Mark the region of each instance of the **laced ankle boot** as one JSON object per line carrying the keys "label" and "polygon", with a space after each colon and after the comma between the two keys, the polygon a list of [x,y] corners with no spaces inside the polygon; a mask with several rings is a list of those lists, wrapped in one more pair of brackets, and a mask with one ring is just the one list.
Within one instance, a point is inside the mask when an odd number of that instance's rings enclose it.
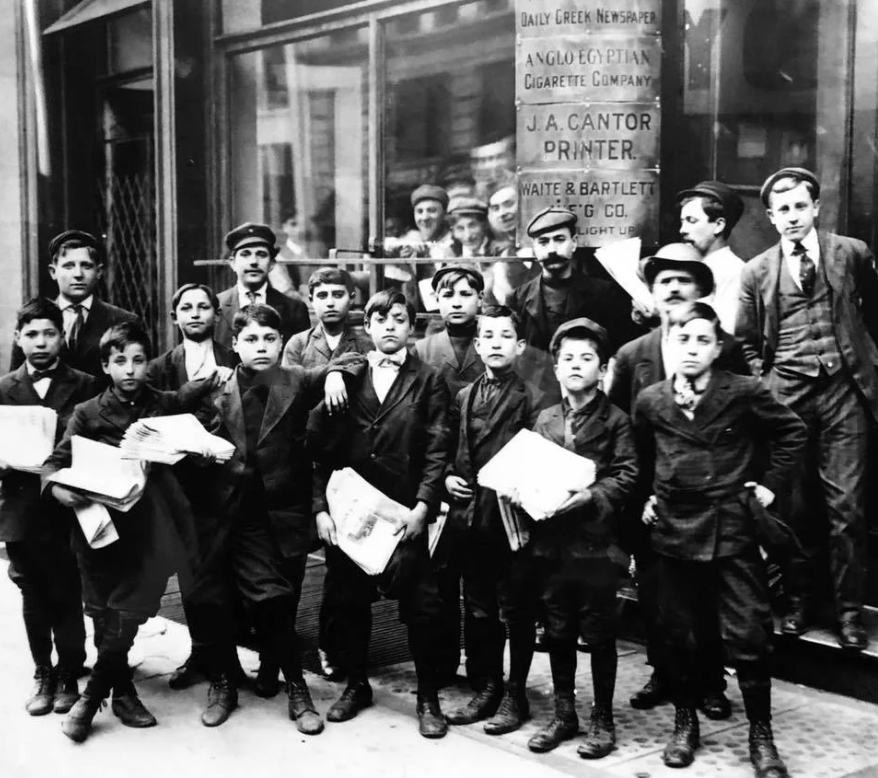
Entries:
{"label": "laced ankle boot", "polygon": [[478,691],[467,703],[448,712],[445,717],[449,724],[456,725],[466,725],[478,722],[493,716],[496,712],[503,696],[503,682],[495,679],[484,679],[477,686]]}
{"label": "laced ankle boot", "polygon": [[80,743],[86,740],[92,728],[93,720],[99,710],[106,705],[105,700],[99,697],[91,697],[85,692],[74,705],[65,717],[61,724],[62,731],[66,736],[75,742]]}
{"label": "laced ankle boot", "polygon": [[201,716],[201,721],[204,726],[209,727],[221,726],[227,720],[238,705],[238,692],[229,673],[222,673],[212,678],[208,692],[207,705]]}
{"label": "laced ankle boot", "polygon": [[558,747],[561,743],[574,737],[578,732],[579,721],[575,708],[575,697],[573,692],[555,692],[555,716],[548,724],[531,737],[528,743],[528,748],[532,751],[538,753],[545,753]]}
{"label": "laced ankle boot", "polygon": [[295,721],[298,731],[307,735],[316,735],[322,732],[324,728],[324,721],[315,708],[307,685],[302,677],[294,681],[288,683],[288,713],[291,720]]}
{"label": "laced ankle boot", "polygon": [[34,677],[35,683],[34,692],[26,704],[26,711],[32,716],[39,716],[48,714],[53,710],[55,690],[55,674],[51,665],[38,665],[35,669]]}
{"label": "laced ankle boot", "polygon": [[508,682],[496,714],[485,722],[484,731],[490,735],[502,735],[515,731],[520,728],[529,717],[529,705],[524,691],[514,682]]}
{"label": "laced ankle boot", "polygon": [[694,760],[694,754],[699,745],[700,737],[699,724],[696,711],[693,706],[683,706],[677,705],[675,715],[675,727],[673,735],[664,750],[662,758],[665,765],[674,768],[681,768],[689,766]]}
{"label": "laced ankle boot", "polygon": [[611,753],[616,743],[616,736],[613,713],[611,708],[595,704],[592,708],[588,733],[585,740],[579,747],[577,752],[580,757],[586,759],[600,759]]}

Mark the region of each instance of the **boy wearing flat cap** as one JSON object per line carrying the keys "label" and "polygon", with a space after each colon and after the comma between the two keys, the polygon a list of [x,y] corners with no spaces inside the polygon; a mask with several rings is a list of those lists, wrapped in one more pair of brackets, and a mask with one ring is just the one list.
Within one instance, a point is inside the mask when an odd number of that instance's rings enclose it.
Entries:
{"label": "boy wearing flat cap", "polygon": [[[868,428],[878,417],[878,347],[878,282],[873,255],[862,241],[816,230],[815,224],[820,208],[818,179],[807,169],[791,167],[779,170],[766,180],[759,194],[781,241],[749,262],[743,270],[736,333],[754,372],[775,395],[807,423],[810,439],[797,476],[790,516],[805,551],[792,550],[784,582],[791,602],[781,628],[786,634],[799,635],[807,629],[812,612],[814,570],[811,562],[828,537],[830,570],[840,646],[858,652],[868,645],[861,613],[865,594],[867,532],[865,511]],[[824,505],[829,528],[814,521],[813,505]]]}
{"label": "boy wearing flat cap", "polygon": [[474,197],[457,197],[449,204],[449,219],[453,238],[448,251],[448,257],[460,258],[495,256],[495,246],[488,223],[488,208],[486,203]]}
{"label": "boy wearing flat cap", "polygon": [[704,181],[677,194],[677,201],[680,207],[680,240],[695,247],[713,273],[715,288],[708,301],[719,315],[721,324],[725,332],[734,334],[740,286],[740,277],[744,262],[729,248],[729,236],[745,210],[743,200],[732,188],[718,181]]}
{"label": "boy wearing flat cap", "polygon": [[227,349],[231,349],[234,335],[234,319],[237,312],[251,303],[267,304],[276,309],[281,316],[281,335],[285,344],[292,335],[309,329],[310,321],[307,307],[299,295],[291,291],[288,296],[276,290],[270,285],[268,277],[279,251],[273,230],[267,225],[247,222],[231,230],[224,239],[230,253],[229,258],[230,265],[237,277],[236,285],[218,294],[221,315],[217,318],[214,341]]}

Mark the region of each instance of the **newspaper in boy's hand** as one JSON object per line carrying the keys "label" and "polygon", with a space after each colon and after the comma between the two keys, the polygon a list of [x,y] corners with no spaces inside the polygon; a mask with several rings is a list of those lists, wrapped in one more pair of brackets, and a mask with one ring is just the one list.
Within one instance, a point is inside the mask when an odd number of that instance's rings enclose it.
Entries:
{"label": "newspaper in boy's hand", "polygon": [[54,449],[57,423],[57,413],[54,409],[36,405],[28,406],[0,405],[0,461],[11,469],[38,474],[42,465]]}

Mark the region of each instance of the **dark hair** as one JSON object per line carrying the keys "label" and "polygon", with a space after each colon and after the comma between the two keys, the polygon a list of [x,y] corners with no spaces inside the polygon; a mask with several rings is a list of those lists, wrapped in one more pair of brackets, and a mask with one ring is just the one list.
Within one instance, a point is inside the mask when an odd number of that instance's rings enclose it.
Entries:
{"label": "dark hair", "polygon": [[45,319],[50,320],[62,334],[64,330],[63,321],[63,315],[60,308],[54,301],[40,297],[27,300],[17,312],[17,320],[16,329],[20,330],[27,324],[34,320],[41,319]]}
{"label": "dark hair", "polygon": [[709,322],[713,325],[718,341],[722,341],[723,335],[723,331],[718,317],[713,307],[703,302],[691,302],[676,307],[672,309],[668,317],[669,327],[681,327],[696,319],[703,319]]}
{"label": "dark hair", "polygon": [[178,289],[174,294],[172,300],[171,310],[175,312],[182,298],[187,292],[195,290],[201,290],[206,294],[213,308],[218,312],[220,307],[219,301],[216,295],[210,287],[204,284],[192,283],[186,283]]}
{"label": "dark hair", "polygon": [[235,314],[233,321],[233,331],[236,336],[238,334],[251,323],[255,323],[262,326],[281,331],[282,323],[280,315],[276,309],[269,305],[257,303],[253,303],[244,307]]}
{"label": "dark hair", "polygon": [[354,282],[349,272],[341,268],[323,267],[314,271],[309,278],[308,285],[309,295],[313,296],[313,292],[317,286],[324,284],[344,285],[351,296],[354,292]]}
{"label": "dark hair", "polygon": [[50,259],[51,264],[56,264],[59,258],[62,258],[68,250],[73,249],[83,248],[87,249],[88,255],[92,261],[99,264],[101,262],[100,253],[96,247],[86,240],[76,237],[72,237],[60,243],[56,248]]}
{"label": "dark hair", "polygon": [[565,340],[578,340],[590,342],[594,347],[596,352],[601,366],[605,366],[608,362],[609,358],[609,350],[606,344],[596,337],[594,332],[586,327],[573,327],[566,331],[556,342],[552,351],[553,362],[557,363],[559,353]]}
{"label": "dark hair", "polygon": [[440,277],[436,285],[435,293],[443,289],[452,288],[461,280],[466,280],[471,288],[478,293],[482,291],[476,287],[476,283],[472,273],[461,270],[449,270]]}
{"label": "dark hair", "polygon": [[519,316],[513,309],[505,305],[489,305],[483,310],[478,319],[477,332],[481,332],[481,322],[487,318],[493,319],[506,318],[510,319],[519,340],[523,338],[522,324]]}
{"label": "dark hair", "polygon": [[108,364],[113,348],[123,352],[126,347],[132,344],[138,344],[142,346],[148,360],[151,353],[151,346],[148,334],[139,324],[132,322],[124,322],[108,328],[101,337],[99,344],[99,352],[102,363]]}
{"label": "dark hair", "polygon": [[416,313],[414,305],[410,303],[402,292],[396,289],[390,289],[377,292],[368,301],[365,307],[364,314],[364,320],[368,323],[373,314],[377,313],[383,316],[387,316],[394,305],[403,305],[406,309],[410,324],[414,326],[416,319]]}
{"label": "dark hair", "polygon": [[709,195],[699,194],[695,194],[682,199],[679,204],[680,210],[689,202],[695,200],[700,200],[702,209],[707,217],[709,222],[713,223],[722,217],[725,221],[725,225],[721,235],[722,238],[728,240],[731,234],[733,226],[728,216],[725,212],[722,202],[717,198]]}
{"label": "dark hair", "polygon": [[799,184],[804,183],[813,201],[819,200],[820,190],[819,184],[808,177],[799,175],[793,172],[778,178],[772,183],[771,187],[766,195],[766,199],[770,206],[772,193],[782,193],[796,188]]}

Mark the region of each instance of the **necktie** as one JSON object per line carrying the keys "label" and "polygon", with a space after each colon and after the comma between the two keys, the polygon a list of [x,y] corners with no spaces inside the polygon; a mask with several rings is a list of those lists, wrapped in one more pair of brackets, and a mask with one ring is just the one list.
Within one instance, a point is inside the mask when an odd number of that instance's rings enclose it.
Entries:
{"label": "necktie", "polygon": [[251,304],[255,304],[258,300],[258,296],[256,292],[251,291],[247,291],[246,294]]}
{"label": "necktie", "polygon": [[803,245],[800,241],[796,241],[794,245],[793,255],[799,256],[800,261],[799,274],[799,279],[802,290],[806,296],[811,296],[814,289],[816,278],[816,269],[815,264],[808,254]]}
{"label": "necktie", "polygon": [[376,351],[368,352],[367,357],[368,363],[371,368],[390,369],[397,372],[405,361],[407,355],[405,349],[401,349],[393,354],[385,354]]}
{"label": "necktie", "polygon": [[693,412],[702,392],[699,392],[692,381],[682,377],[678,377],[675,381],[674,387],[675,391],[675,403],[684,411]]}
{"label": "necktie", "polygon": [[84,324],[84,309],[82,305],[77,304],[70,307],[75,311],[76,316],[71,326],[67,339],[67,343],[69,351],[75,351],[77,347],[82,328]]}
{"label": "necktie", "polygon": [[43,371],[39,370],[34,370],[31,375],[31,379],[33,383],[35,383],[43,379],[49,378],[50,379],[54,378],[58,368],[53,368],[48,370]]}

